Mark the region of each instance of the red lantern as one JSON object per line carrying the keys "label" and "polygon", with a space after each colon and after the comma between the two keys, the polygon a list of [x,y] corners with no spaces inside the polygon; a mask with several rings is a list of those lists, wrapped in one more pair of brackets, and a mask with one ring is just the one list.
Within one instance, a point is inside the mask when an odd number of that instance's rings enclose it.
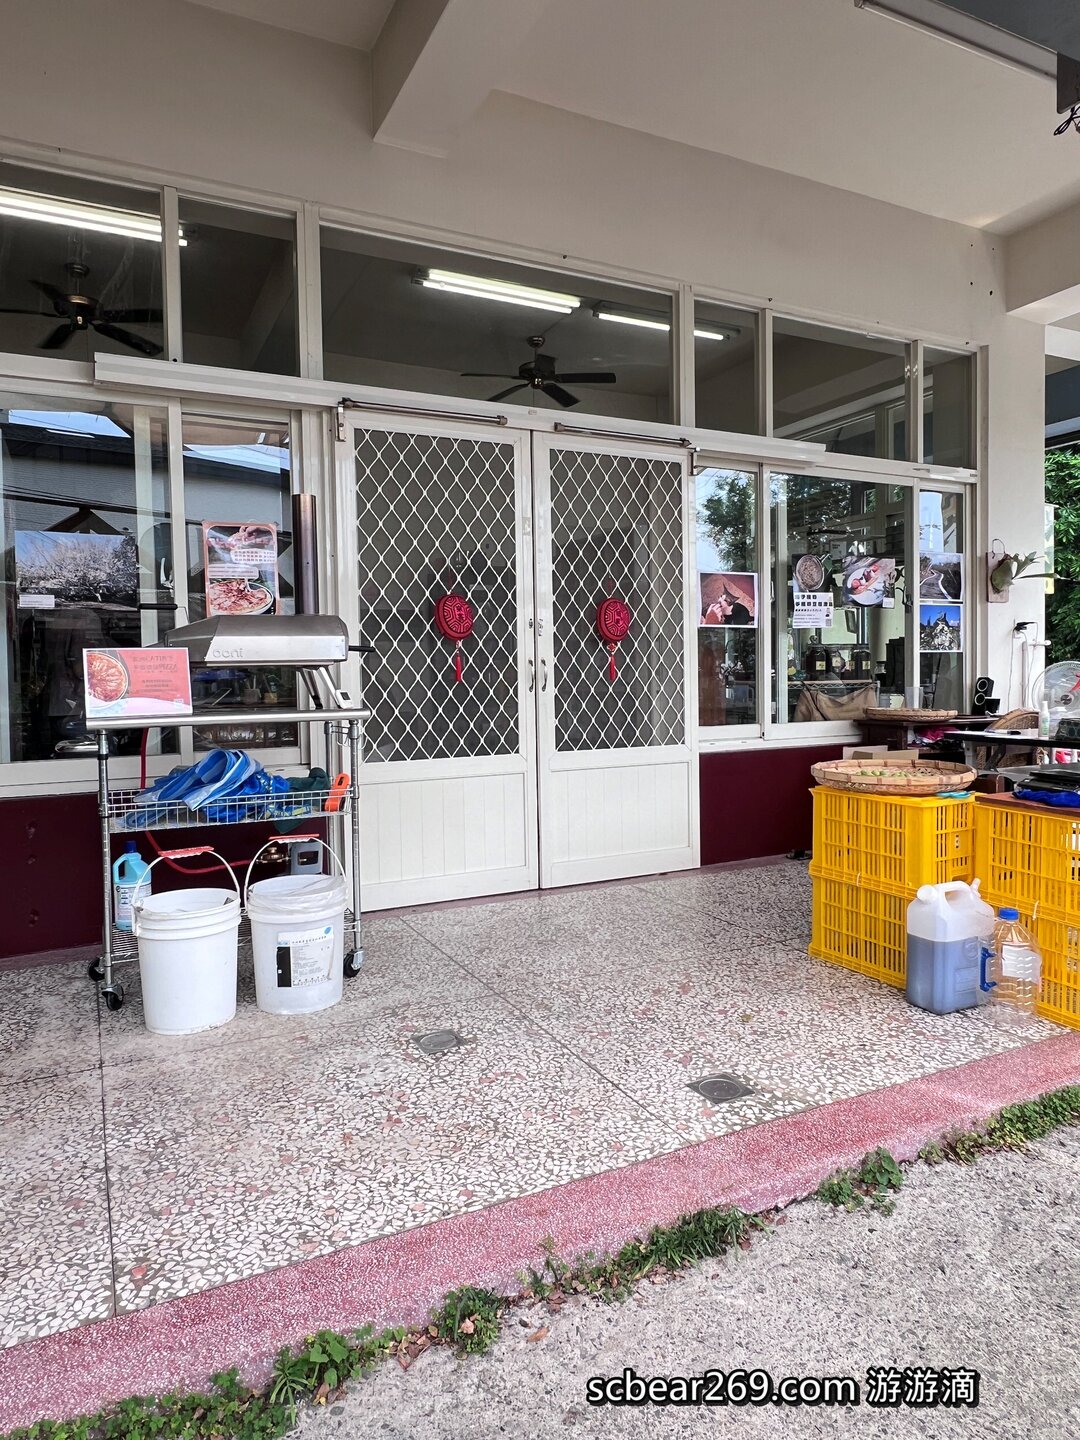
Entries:
{"label": "red lantern", "polygon": [[468,600],[456,593],[441,596],[436,602],[435,613],[436,625],[443,636],[455,642],[455,678],[458,683],[463,681],[462,669],[461,642],[472,634],[474,623],[474,612]]}
{"label": "red lantern", "polygon": [[598,608],[596,622],[598,631],[602,639],[606,642],[609,654],[609,680],[613,682],[616,677],[616,669],[615,654],[617,645],[627,636],[632,618],[630,607],[623,601],[615,597],[602,601]]}

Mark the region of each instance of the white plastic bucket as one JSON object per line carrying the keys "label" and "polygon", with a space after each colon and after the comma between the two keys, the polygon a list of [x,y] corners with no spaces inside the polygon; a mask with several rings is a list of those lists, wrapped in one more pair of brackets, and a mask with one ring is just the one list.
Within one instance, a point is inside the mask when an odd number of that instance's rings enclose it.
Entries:
{"label": "white plastic bucket", "polygon": [[139,899],[133,907],[134,932],[137,937],[145,1025],[150,1032],[167,1035],[186,1035],[223,1025],[233,1018],[236,1010],[238,931],[241,913],[239,889],[204,888],[171,891]]}
{"label": "white plastic bucket", "polygon": [[348,891],[344,875],[307,874],[274,877],[246,887],[246,908],[251,930],[257,1006],[274,1015],[313,1013],[340,1002],[343,989],[344,927]]}

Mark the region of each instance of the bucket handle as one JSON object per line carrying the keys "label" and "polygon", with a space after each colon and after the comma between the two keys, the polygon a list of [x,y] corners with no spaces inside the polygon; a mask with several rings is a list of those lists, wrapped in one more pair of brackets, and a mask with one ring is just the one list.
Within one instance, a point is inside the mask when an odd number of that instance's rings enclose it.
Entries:
{"label": "bucket handle", "polygon": [[[147,869],[146,882],[149,886],[150,872],[160,861],[200,856],[210,854],[222,862],[222,867],[228,875],[236,891],[238,900],[242,899],[238,882],[229,862],[210,845],[164,850],[150,864]],[[133,933],[138,935],[138,923],[139,913],[143,907],[143,902],[135,897],[132,904],[133,924]],[[137,887],[136,895],[141,886]]]}
{"label": "bucket handle", "polygon": [[343,879],[347,879],[346,871],[338,855],[322,838],[315,834],[295,834],[275,836],[263,845],[250,862],[245,877],[242,900],[245,914],[248,906],[251,873],[261,854],[273,845],[282,844],[288,846],[303,842],[316,841],[327,852],[338,868]]}

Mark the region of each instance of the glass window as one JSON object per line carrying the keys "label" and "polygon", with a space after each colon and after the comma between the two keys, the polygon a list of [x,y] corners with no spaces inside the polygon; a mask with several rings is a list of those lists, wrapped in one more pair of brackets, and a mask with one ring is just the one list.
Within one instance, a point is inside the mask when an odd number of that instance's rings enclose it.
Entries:
{"label": "glass window", "polygon": [[332,229],[323,229],[321,257],[324,365],[325,378],[360,384],[661,422],[672,420],[672,302],[670,296]]}
{"label": "glass window", "polygon": [[757,315],[753,312],[700,300],[695,302],[694,350],[695,364],[696,424],[700,427],[756,434],[760,429],[757,405]]}
{"label": "glass window", "polygon": [[921,703],[928,708],[952,708],[962,713],[967,710],[963,648],[966,640],[967,567],[964,549],[964,494],[921,490],[919,504],[919,627]]}
{"label": "glass window", "polygon": [[87,362],[97,353],[159,355],[163,345],[161,228],[158,192],[58,175],[0,162],[0,351]]}
{"label": "glass window", "polygon": [[972,354],[951,352],[925,347],[923,352],[924,440],[924,460],[945,466],[975,469],[974,454],[975,358]]}
{"label": "glass window", "polygon": [[189,363],[289,375],[298,374],[296,247],[294,218],[260,213],[180,197],[179,211],[183,241],[180,252],[184,360]]}
{"label": "glass window", "polygon": [[[6,638],[0,649],[0,763],[93,755],[95,746],[85,727],[82,652],[87,647],[136,647],[155,643],[175,623],[168,496],[166,422],[162,412],[92,400],[65,400],[0,393],[0,474],[3,488],[0,518]],[[143,732],[113,732],[114,752],[125,756],[138,752]]]}
{"label": "glass window", "polygon": [[773,475],[771,485],[773,520],[772,569],[776,621],[774,714],[779,722],[852,721],[867,704],[889,704],[889,695],[905,695],[907,629],[905,607],[907,592],[906,558],[911,492],[907,487],[811,476]]}
{"label": "glass window", "polygon": [[907,460],[906,428],[903,424],[908,349],[905,342],[813,325],[802,321],[776,317],[773,329],[774,434],[781,437],[813,440],[838,453]]}
{"label": "glass window", "polygon": [[757,578],[757,476],[752,472],[710,468],[696,479],[697,526],[699,723],[703,726],[758,724],[757,690],[760,606]]}
{"label": "glass window", "polygon": [[[288,429],[280,425],[185,416],[183,422],[184,488],[188,567],[188,609],[193,623],[211,613],[294,613],[293,564],[291,525],[291,455]],[[297,702],[296,672],[269,667],[249,669],[194,671],[193,694],[196,710],[265,710],[266,723],[246,728],[207,725],[193,730],[196,751],[221,745],[290,746],[297,744],[297,727],[274,724],[275,708],[294,708]]]}

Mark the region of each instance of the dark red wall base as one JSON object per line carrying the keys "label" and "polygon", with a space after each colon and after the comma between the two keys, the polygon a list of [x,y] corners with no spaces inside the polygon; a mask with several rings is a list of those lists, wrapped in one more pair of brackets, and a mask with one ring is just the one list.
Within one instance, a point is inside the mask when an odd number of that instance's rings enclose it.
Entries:
{"label": "dark red wall base", "polygon": [[[100,937],[102,902],[96,793],[0,801],[0,871],[6,875],[5,916],[0,938],[0,959],[94,944]],[[176,848],[208,844],[238,866],[237,881],[242,884],[247,863],[276,831],[270,823],[156,833],[161,848]],[[199,876],[189,882],[163,862],[154,869],[153,890],[164,891],[192,885],[230,884],[226,877]],[[149,863],[156,855],[143,834],[133,833],[141,855]],[[303,822],[303,832],[325,834],[325,822],[317,819]],[[256,880],[281,870],[260,865],[252,875]],[[113,858],[124,849],[125,836],[113,836]],[[176,863],[195,867],[214,861],[196,859]]]}
{"label": "dark red wall base", "polygon": [[[6,877],[5,920],[0,938],[0,959],[94,944],[101,932],[101,907],[96,794],[67,795],[0,801],[0,870]],[[811,847],[810,765],[843,753],[838,745],[799,749],[770,749],[702,755],[700,763],[702,865],[758,858]],[[213,845],[228,860],[245,864],[274,832],[272,825],[254,825],[164,833],[156,837],[162,846]],[[163,864],[154,869],[154,890],[179,888],[189,882]],[[136,836],[142,856],[149,861],[155,855],[143,836]],[[114,837],[113,855],[123,849],[123,837]],[[192,884],[216,883],[209,877],[198,877]],[[314,821],[304,829],[322,830],[322,822]],[[273,872],[260,867],[255,878]]]}
{"label": "dark red wall base", "polygon": [[789,853],[794,850],[810,850],[812,838],[811,766],[822,760],[841,757],[842,746],[821,746],[812,748],[786,749],[777,748],[702,754],[700,760],[701,834],[701,864],[708,865]]}

